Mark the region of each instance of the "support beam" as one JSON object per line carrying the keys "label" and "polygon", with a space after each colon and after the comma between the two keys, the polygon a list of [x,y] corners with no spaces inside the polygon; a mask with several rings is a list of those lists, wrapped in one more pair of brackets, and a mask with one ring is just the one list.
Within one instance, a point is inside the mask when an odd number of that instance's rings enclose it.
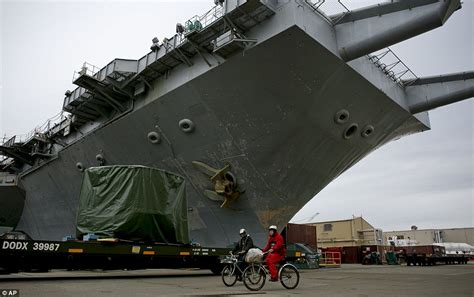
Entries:
{"label": "support beam", "polygon": [[103,109],[107,109],[111,106],[109,104],[103,101],[104,100],[98,97],[100,96],[94,96],[90,98],[87,103],[91,104],[95,106],[99,106],[103,108]]}
{"label": "support beam", "polygon": [[133,95],[125,90],[124,85],[119,83],[113,79],[109,78],[106,78],[106,81],[113,86],[112,90],[117,93],[119,93],[129,98],[130,99],[132,99]]}
{"label": "support beam", "polygon": [[25,153],[15,152],[15,149],[8,147],[4,147],[0,146],[0,151],[2,154],[3,155],[20,161],[29,165],[33,165],[35,163],[30,158],[22,156]]}
{"label": "support beam", "polygon": [[165,63],[159,60],[156,60],[156,62],[165,67],[166,69],[167,67],[167,71],[171,70],[172,68],[172,67]]}
{"label": "support beam", "polygon": [[105,92],[101,90],[97,89],[95,91],[98,97],[102,99],[112,106],[114,109],[121,113],[121,112],[125,111],[126,108],[120,103],[116,100],[110,96]]}
{"label": "support beam", "polygon": [[[338,22],[335,28],[339,52],[343,61],[350,61],[389,46],[431,30],[443,25],[452,14],[456,10],[461,8],[460,0],[412,0],[408,1],[397,1],[352,11],[343,16]],[[337,18],[337,15],[331,18]]]}
{"label": "support beam", "polygon": [[244,11],[240,6],[236,6],[238,7],[236,9],[238,10],[244,15],[248,18],[252,20],[253,22],[254,20],[255,25],[259,24],[260,22],[253,16]]}
{"label": "support beam", "polygon": [[453,103],[474,97],[474,71],[468,72],[444,75],[440,76],[421,78],[409,86],[406,87],[406,96],[409,110],[413,114],[431,110],[435,108]]}
{"label": "support beam", "polygon": [[81,107],[87,111],[93,110],[96,114],[97,114],[106,118],[108,117],[108,113],[107,110],[100,105],[91,102],[90,104],[93,106],[92,109],[88,107],[85,106]]}
{"label": "support beam", "polygon": [[204,55],[205,49],[204,49],[200,46],[196,44],[190,40],[188,40],[188,41],[195,50],[203,60],[207,63],[210,68],[212,65]]}
{"label": "support beam", "polygon": [[183,62],[187,64],[189,67],[193,66],[193,64],[184,53],[183,54],[179,48],[175,48],[175,51]]}
{"label": "support beam", "polygon": [[144,77],[140,76],[139,77],[138,76],[139,80],[143,82],[149,89],[153,89],[153,87]]}
{"label": "support beam", "polygon": [[90,106],[92,104],[84,104],[80,106],[81,107],[77,109],[87,114],[89,114],[95,117],[96,118],[101,115],[100,114],[99,111],[95,109],[96,107],[96,105]]}
{"label": "support beam", "polygon": [[96,119],[99,116],[91,115],[91,114],[84,111],[74,110],[70,112],[73,114],[75,114],[83,118],[86,118],[87,120],[91,120],[91,121]]}
{"label": "support beam", "polygon": [[103,82],[98,80],[94,77],[87,75],[80,75],[73,83],[84,88],[90,92],[95,96],[98,96],[110,105],[119,112],[123,112],[126,108],[108,93],[113,93],[114,96],[126,97],[121,91],[119,92],[112,90],[106,87],[108,86]]}

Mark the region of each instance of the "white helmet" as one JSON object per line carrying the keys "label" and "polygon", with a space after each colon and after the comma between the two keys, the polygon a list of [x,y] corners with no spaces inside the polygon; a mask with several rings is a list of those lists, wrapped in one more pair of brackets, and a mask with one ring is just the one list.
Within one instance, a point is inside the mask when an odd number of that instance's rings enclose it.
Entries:
{"label": "white helmet", "polygon": [[278,231],[277,230],[277,226],[273,225],[272,225],[267,229],[272,230]]}
{"label": "white helmet", "polygon": [[246,230],[242,228],[241,230],[240,228],[239,234],[243,234],[246,233]]}

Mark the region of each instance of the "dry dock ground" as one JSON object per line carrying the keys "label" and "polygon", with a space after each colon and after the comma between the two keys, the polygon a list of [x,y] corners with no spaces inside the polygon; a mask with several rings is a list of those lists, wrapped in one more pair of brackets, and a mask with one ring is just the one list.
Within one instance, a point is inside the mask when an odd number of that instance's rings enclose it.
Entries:
{"label": "dry dock ground", "polygon": [[126,271],[87,271],[77,272],[55,271],[47,273],[23,273],[0,276],[0,297],[3,289],[20,289],[20,296],[50,297],[57,296],[238,296],[242,295],[267,296],[287,296],[291,295],[308,296],[326,296],[330,297],[343,296],[371,297],[406,296],[459,296],[474,297],[474,264],[426,267],[385,266],[365,266],[354,264],[339,268],[312,270],[301,270],[301,283],[295,290],[287,291],[278,283],[271,283],[267,282],[262,290],[252,294],[240,282],[230,289],[224,286],[219,276],[214,276],[206,271],[194,270],[148,270]]}

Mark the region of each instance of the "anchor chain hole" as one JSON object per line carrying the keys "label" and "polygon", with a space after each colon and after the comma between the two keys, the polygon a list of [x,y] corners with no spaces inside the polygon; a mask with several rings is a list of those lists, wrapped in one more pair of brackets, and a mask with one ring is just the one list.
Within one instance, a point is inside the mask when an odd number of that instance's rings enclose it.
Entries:
{"label": "anchor chain hole", "polygon": [[334,117],[334,121],[339,124],[342,124],[346,122],[349,118],[349,112],[347,110],[343,109],[336,113]]}
{"label": "anchor chain hole", "polygon": [[188,133],[194,132],[195,126],[194,122],[189,119],[183,119],[179,121],[179,126],[183,132]]}
{"label": "anchor chain hole", "polygon": [[349,139],[356,133],[358,129],[358,125],[354,123],[353,123],[344,131],[344,135],[342,136],[346,139]]}
{"label": "anchor chain hole", "polygon": [[366,138],[367,137],[369,137],[374,131],[374,127],[370,125],[366,125],[368,126],[365,126],[361,135]]}

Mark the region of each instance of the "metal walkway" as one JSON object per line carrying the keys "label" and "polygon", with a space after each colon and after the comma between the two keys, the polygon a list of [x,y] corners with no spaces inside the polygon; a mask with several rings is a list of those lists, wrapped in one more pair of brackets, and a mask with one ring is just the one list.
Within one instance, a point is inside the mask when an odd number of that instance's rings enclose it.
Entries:
{"label": "metal walkway", "polygon": [[11,137],[8,141],[0,145],[0,154],[13,159],[29,165],[33,165],[34,161],[37,156],[44,157],[49,157],[48,152],[49,142],[46,136],[42,133],[34,133],[31,137],[24,141],[17,141],[16,136]]}
{"label": "metal walkway", "polygon": [[127,102],[134,96],[141,94],[150,83],[160,77],[166,75],[172,69],[181,64],[193,65],[191,58],[198,54],[211,66],[204,54],[216,54],[225,58],[235,52],[256,42],[245,37],[246,32],[274,14],[273,10],[259,0],[248,0],[226,14],[223,6],[217,5],[202,16],[196,16],[186,21],[185,26],[179,25],[181,29],[170,39],[165,38],[162,44],[157,43],[153,50],[138,60],[115,59],[100,70],[96,67],[86,63],[73,81],[79,87],[72,91],[66,92],[63,106],[63,110],[73,114],[72,124],[78,126],[82,125],[88,121],[92,121],[102,116],[108,117],[112,109],[120,113],[126,109]]}
{"label": "metal walkway", "polygon": [[91,64],[85,63],[80,71],[75,73],[73,83],[80,86],[71,92],[67,91],[63,106],[63,110],[68,112],[74,115],[72,122],[76,125],[80,126],[86,122],[94,120],[102,116],[107,117],[112,109],[118,112],[126,111],[126,103],[130,98],[131,95],[122,89],[121,84],[135,74],[137,70],[136,64],[136,60],[115,59],[100,70]]}

